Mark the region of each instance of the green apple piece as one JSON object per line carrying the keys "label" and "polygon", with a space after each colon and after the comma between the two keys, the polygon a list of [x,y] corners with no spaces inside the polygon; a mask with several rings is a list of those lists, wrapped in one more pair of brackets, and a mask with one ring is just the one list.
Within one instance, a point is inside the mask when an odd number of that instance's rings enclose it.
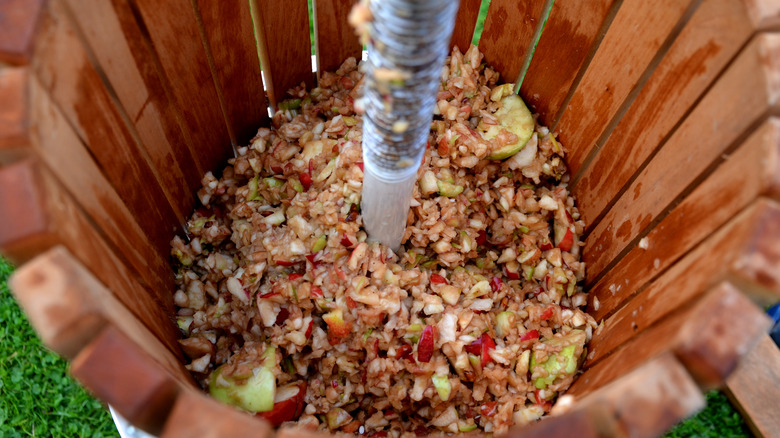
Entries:
{"label": "green apple piece", "polygon": [[438,180],[437,183],[439,194],[446,197],[455,197],[462,193],[465,187],[441,180]]}
{"label": "green apple piece", "polygon": [[341,408],[336,407],[330,410],[326,415],[327,423],[329,428],[333,430],[337,429],[351,422],[353,418],[348,412]]}
{"label": "green apple piece", "polygon": [[311,249],[313,254],[314,253],[319,252],[325,248],[327,244],[327,237],[326,235],[322,235],[315,241]]}
{"label": "green apple piece", "polygon": [[220,401],[240,408],[250,412],[265,412],[273,409],[276,389],[276,379],[272,370],[275,365],[275,347],[269,345],[263,355],[263,365],[254,369],[252,375],[247,379],[239,383],[232,378],[221,377],[224,365],[216,369],[212,374],[210,379],[209,390],[211,396]]}
{"label": "green apple piece", "polygon": [[458,420],[458,428],[460,432],[469,432],[473,431],[477,429],[477,425],[475,423],[473,418],[469,418],[465,420]]}
{"label": "green apple piece", "polygon": [[485,140],[489,140],[495,138],[503,128],[516,135],[519,140],[515,143],[506,145],[497,150],[493,151],[487,158],[491,160],[503,160],[510,157],[521,150],[531,138],[534,132],[535,123],[532,114],[520,97],[514,94],[510,94],[501,100],[503,106],[494,115],[498,120],[499,124],[490,126],[482,135]]}
{"label": "green apple piece", "polygon": [[543,341],[545,344],[556,347],[563,347],[559,353],[549,354],[547,360],[543,363],[538,363],[535,356],[535,353],[531,355],[529,369],[533,372],[534,368],[540,365],[548,372],[548,376],[535,379],[534,384],[536,388],[543,389],[554,382],[559,377],[564,377],[573,375],[577,371],[578,356],[574,354],[577,352],[578,347],[582,348],[586,337],[584,332],[580,330],[575,330],[560,338],[554,338]]}
{"label": "green apple piece", "polygon": [[500,337],[504,337],[508,335],[513,325],[515,320],[515,316],[514,312],[508,311],[503,311],[497,315],[496,320],[496,334]]}
{"label": "green apple piece", "polygon": [[446,375],[442,375],[434,374],[432,377],[433,384],[438,393],[438,394],[443,401],[448,401],[449,397],[450,397],[452,388],[449,379]]}

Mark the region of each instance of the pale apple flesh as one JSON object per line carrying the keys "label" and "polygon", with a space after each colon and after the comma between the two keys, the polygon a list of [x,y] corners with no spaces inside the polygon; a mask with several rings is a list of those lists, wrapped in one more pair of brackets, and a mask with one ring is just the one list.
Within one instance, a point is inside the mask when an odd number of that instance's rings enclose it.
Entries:
{"label": "pale apple flesh", "polygon": [[262,412],[271,411],[274,406],[274,399],[276,392],[276,379],[272,370],[275,365],[275,347],[269,345],[263,354],[263,364],[252,371],[252,375],[245,379],[240,380],[222,375],[224,365],[216,369],[211,375],[209,389],[211,396],[218,400],[250,412]]}
{"label": "pale apple flesh", "polygon": [[517,142],[505,145],[497,150],[492,151],[487,158],[491,160],[503,160],[512,156],[518,152],[526,145],[533,135],[535,123],[532,114],[520,97],[514,94],[511,94],[501,99],[503,107],[495,112],[495,116],[498,120],[499,124],[490,126],[481,136],[486,140],[494,139],[502,130],[507,130],[517,136]]}

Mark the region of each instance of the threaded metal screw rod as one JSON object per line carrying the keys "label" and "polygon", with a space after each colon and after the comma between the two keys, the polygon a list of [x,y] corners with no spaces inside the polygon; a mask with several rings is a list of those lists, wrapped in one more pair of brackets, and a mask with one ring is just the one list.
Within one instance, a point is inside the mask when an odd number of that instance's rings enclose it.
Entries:
{"label": "threaded metal screw rod", "polygon": [[366,69],[365,106],[363,141],[364,176],[362,202],[362,213],[366,230],[370,238],[384,243],[395,251],[399,249],[405,226],[413,187],[424,152],[436,102],[444,59],[447,55],[459,2],[451,0],[374,0],[369,4],[373,19],[371,26]]}

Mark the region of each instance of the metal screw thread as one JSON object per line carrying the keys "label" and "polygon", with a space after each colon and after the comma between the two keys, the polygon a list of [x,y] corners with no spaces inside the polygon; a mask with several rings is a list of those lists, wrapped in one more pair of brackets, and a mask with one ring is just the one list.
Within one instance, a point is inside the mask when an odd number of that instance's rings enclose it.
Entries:
{"label": "metal screw thread", "polygon": [[[369,4],[373,17],[370,29],[364,102],[365,106],[363,137],[364,164],[380,179],[390,181],[402,180],[416,173],[424,152],[436,102],[443,64],[448,52],[459,2],[455,0],[374,0]],[[387,80],[388,74],[394,78]]]}

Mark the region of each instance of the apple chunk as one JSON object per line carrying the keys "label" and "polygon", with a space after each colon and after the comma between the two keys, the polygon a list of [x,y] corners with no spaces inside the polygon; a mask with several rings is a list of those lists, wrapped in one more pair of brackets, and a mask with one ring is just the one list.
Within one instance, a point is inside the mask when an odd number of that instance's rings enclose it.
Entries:
{"label": "apple chunk", "polygon": [[275,347],[269,345],[263,355],[263,364],[252,371],[252,375],[245,379],[240,380],[230,377],[223,376],[224,365],[216,369],[211,376],[209,386],[210,395],[218,400],[250,412],[263,412],[272,410],[274,406],[274,399],[276,391],[276,379],[272,370],[275,365]]}
{"label": "apple chunk", "polygon": [[268,420],[275,428],[287,421],[292,421],[298,418],[302,413],[305,406],[305,402],[304,398],[306,393],[307,384],[304,380],[295,383],[289,384],[277,389],[273,407],[270,411],[258,413],[257,415]]}
{"label": "apple chunk", "polygon": [[491,152],[487,158],[490,160],[503,160],[514,155],[522,149],[526,145],[533,135],[535,122],[531,113],[521,98],[514,94],[510,94],[501,100],[503,106],[498,110],[494,114],[499,123],[498,125],[491,125],[486,132],[482,135],[485,140],[489,140],[496,137],[502,130],[506,130],[517,136],[517,142],[505,145]]}

